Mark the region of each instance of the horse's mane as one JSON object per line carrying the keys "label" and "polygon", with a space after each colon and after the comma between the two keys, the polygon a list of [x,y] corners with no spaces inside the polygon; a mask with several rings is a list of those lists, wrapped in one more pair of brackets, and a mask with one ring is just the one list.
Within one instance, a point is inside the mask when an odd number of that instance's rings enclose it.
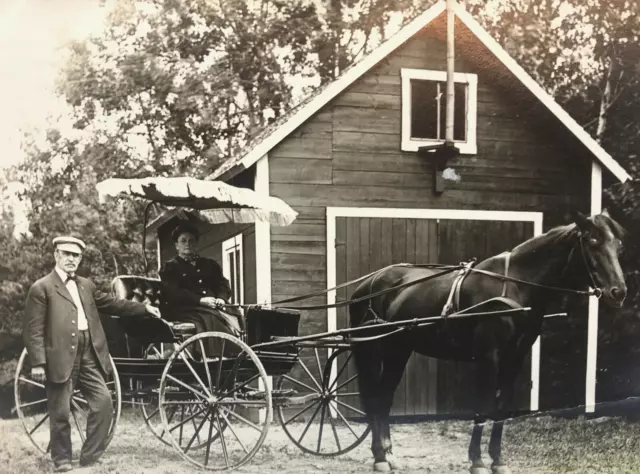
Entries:
{"label": "horse's mane", "polygon": [[513,248],[512,252],[521,252],[525,253],[534,252],[551,244],[561,244],[573,242],[578,233],[576,223],[554,227],[545,233],[531,238]]}
{"label": "horse's mane", "polygon": [[[552,244],[565,244],[572,243],[578,235],[579,230],[574,222],[570,224],[555,227],[543,234],[533,237],[513,248],[512,252],[517,251],[527,253],[532,252]],[[614,237],[623,240],[626,233],[625,229],[605,212],[591,218],[596,228],[603,231],[607,229],[613,233]]]}

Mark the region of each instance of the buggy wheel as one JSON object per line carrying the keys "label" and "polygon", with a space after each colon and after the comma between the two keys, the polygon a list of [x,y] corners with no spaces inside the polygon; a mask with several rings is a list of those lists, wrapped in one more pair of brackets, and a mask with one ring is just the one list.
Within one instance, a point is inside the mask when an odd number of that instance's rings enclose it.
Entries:
{"label": "buggy wheel", "polygon": [[[30,372],[31,368],[27,360],[27,352],[25,348],[22,353],[17,366],[14,384],[15,410],[32,444],[44,455],[50,451],[50,437],[46,390],[44,384],[32,380]],[[88,403],[79,390],[75,388],[71,403],[71,415],[70,419],[72,442],[73,446],[81,446],[85,441],[88,410]],[[107,386],[111,394],[114,414],[107,439],[106,444],[110,443],[114,436],[121,412],[121,388],[117,370],[112,358],[110,356],[111,373],[106,379]]]}
{"label": "buggy wheel", "polygon": [[[170,442],[185,460],[201,468],[209,470],[222,470],[236,468],[245,464],[255,455],[266,437],[272,412],[271,393],[268,387],[267,375],[260,360],[249,346],[236,337],[225,333],[208,332],[195,335],[183,342],[167,362],[160,383],[159,410],[164,429]],[[170,419],[175,407],[189,408],[189,413]],[[201,355],[206,353],[206,362]]]}
{"label": "buggy wheel", "polygon": [[[357,375],[350,364],[352,353],[350,349],[335,349],[324,365],[321,362],[320,352],[317,347],[302,356],[292,371],[292,375],[283,375],[278,379],[275,394],[283,394],[283,401],[276,403],[278,419],[284,431],[294,444],[306,453],[321,456],[333,456],[343,454],[350,451],[362,443],[371,430],[365,419],[365,414],[359,406],[359,391],[357,383]],[[331,369],[335,362],[336,370],[332,376]]]}
{"label": "buggy wheel", "polygon": [[[166,445],[171,446],[170,442],[161,420],[160,411],[158,405],[158,395],[149,397],[147,396],[135,401],[139,408],[146,425],[156,438]],[[169,344],[157,344],[153,343],[148,346],[143,354],[143,358],[150,359],[168,360],[170,355],[179,345],[175,343]],[[174,405],[167,410],[169,422],[181,422],[192,415],[194,406],[188,399],[185,404],[178,405]],[[191,449],[197,449],[207,445],[203,442],[195,442]],[[191,418],[191,424],[196,424],[195,419]]]}

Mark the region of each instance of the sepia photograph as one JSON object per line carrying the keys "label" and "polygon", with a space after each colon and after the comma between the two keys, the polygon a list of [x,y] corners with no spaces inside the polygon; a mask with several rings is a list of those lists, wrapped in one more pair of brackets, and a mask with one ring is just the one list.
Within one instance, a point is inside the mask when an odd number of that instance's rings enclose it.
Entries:
{"label": "sepia photograph", "polygon": [[640,0],[0,0],[0,449],[1,473],[173,474],[215,471],[250,474],[312,473],[501,474],[640,474],[640,235]]}

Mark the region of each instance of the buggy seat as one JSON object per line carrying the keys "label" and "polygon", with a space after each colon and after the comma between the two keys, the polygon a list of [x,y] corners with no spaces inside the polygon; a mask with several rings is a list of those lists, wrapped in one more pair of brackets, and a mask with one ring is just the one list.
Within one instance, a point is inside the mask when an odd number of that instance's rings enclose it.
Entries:
{"label": "buggy seat", "polygon": [[[118,319],[126,334],[144,343],[167,342],[174,342],[191,336],[197,332],[194,323],[182,322],[170,322],[163,318],[159,319],[148,315],[142,316],[129,316]],[[115,277],[111,285],[112,292],[115,298],[129,300],[151,305],[160,308],[163,295],[163,284],[160,279],[129,275]]]}

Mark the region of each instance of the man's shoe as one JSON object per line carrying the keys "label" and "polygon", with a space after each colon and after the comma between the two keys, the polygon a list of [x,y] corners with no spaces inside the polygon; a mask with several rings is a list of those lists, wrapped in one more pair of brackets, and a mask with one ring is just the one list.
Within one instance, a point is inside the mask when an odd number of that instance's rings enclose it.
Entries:
{"label": "man's shoe", "polygon": [[71,463],[67,462],[59,465],[54,468],[54,472],[68,472],[72,470],[73,468]]}

